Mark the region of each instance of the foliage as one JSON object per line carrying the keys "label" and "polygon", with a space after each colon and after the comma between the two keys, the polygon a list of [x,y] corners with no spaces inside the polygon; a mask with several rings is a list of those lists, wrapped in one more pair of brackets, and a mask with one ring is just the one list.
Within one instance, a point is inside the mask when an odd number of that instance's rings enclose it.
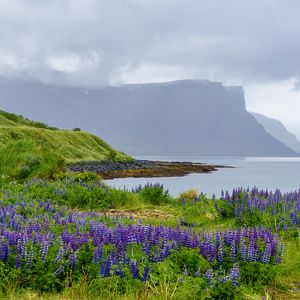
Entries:
{"label": "foliage", "polygon": [[193,189],[186,191],[181,193],[179,196],[180,199],[184,201],[184,200],[191,201],[192,201],[198,197],[198,193],[197,190]]}
{"label": "foliage", "polygon": [[155,205],[159,205],[167,203],[171,199],[168,191],[166,190],[164,190],[163,186],[156,185],[152,186],[151,185],[147,185],[140,191],[139,192],[144,199],[148,202]]}

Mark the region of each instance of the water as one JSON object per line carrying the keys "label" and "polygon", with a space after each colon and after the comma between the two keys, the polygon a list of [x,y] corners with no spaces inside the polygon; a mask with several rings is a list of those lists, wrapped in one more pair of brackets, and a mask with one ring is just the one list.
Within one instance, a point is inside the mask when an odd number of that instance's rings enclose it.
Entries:
{"label": "water", "polygon": [[241,186],[246,187],[258,186],[260,188],[274,190],[278,188],[285,193],[300,188],[300,157],[293,158],[259,157],[164,157],[156,157],[135,157],[138,159],[143,159],[169,161],[185,161],[200,162],[210,164],[216,164],[230,166],[235,168],[221,168],[217,171],[207,174],[190,174],[183,177],[138,178],[126,178],[106,180],[108,185],[118,188],[125,188],[130,189],[141,184],[143,185],[149,182],[153,183],[160,182],[164,187],[168,189],[172,195],[177,196],[182,192],[191,189],[196,189],[209,195],[215,194],[220,195],[222,189],[230,191],[234,188]]}

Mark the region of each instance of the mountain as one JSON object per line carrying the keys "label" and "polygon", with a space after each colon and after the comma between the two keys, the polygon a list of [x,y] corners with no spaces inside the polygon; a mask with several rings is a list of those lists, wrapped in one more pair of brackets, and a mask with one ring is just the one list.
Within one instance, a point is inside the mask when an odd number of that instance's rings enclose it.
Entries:
{"label": "mountain", "polygon": [[15,178],[22,179],[35,176],[50,176],[64,168],[66,163],[73,163],[91,160],[103,160],[108,159],[123,160],[127,161],[133,159],[123,153],[117,151],[101,139],[96,136],[86,132],[66,130],[59,130],[54,127],[50,127],[40,122],[35,122],[15,114],[0,111],[0,175],[6,174]]}
{"label": "mountain", "polygon": [[296,136],[289,132],[283,124],[279,121],[261,114],[251,112],[251,113],[256,119],[265,129],[267,132],[275,138],[283,143],[298,153],[300,153],[300,143],[296,137]]}
{"label": "mountain", "polygon": [[221,83],[195,80],[186,80],[163,83],[137,84],[132,84],[91,89],[46,85],[38,82],[1,79],[0,84],[0,105],[4,108],[61,127],[69,128],[80,127],[101,136],[112,145],[133,155],[214,155],[237,156],[295,156],[297,153],[267,133],[251,114],[246,111],[243,88],[239,87],[224,87]]}

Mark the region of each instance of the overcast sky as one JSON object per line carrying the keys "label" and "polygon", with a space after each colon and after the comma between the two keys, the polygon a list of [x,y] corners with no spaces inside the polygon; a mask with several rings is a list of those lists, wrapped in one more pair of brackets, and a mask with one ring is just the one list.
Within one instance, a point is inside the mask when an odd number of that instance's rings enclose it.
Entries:
{"label": "overcast sky", "polygon": [[163,81],[188,78],[208,79],[225,83],[244,85],[248,109],[278,118],[300,138],[300,0],[126,0],[0,0],[0,75],[10,78],[19,77],[66,85],[97,86],[117,83]]}

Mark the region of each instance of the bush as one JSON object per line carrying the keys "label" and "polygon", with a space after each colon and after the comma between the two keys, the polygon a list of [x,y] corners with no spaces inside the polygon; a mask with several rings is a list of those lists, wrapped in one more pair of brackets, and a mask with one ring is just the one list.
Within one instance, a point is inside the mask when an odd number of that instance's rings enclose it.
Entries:
{"label": "bush", "polygon": [[198,191],[196,189],[192,189],[185,192],[182,192],[179,197],[181,201],[182,200],[184,199],[190,201],[191,201],[197,198],[198,194]]}
{"label": "bush", "polygon": [[151,187],[145,187],[140,193],[140,194],[145,201],[155,205],[158,205],[163,204],[168,202],[171,198],[168,191],[166,191],[161,187],[157,186],[153,187],[149,186]]}
{"label": "bush", "polygon": [[75,182],[88,182],[93,181],[102,180],[102,177],[96,173],[95,172],[91,172],[85,171],[87,172],[61,172],[54,174],[53,178],[56,180],[71,180]]}

